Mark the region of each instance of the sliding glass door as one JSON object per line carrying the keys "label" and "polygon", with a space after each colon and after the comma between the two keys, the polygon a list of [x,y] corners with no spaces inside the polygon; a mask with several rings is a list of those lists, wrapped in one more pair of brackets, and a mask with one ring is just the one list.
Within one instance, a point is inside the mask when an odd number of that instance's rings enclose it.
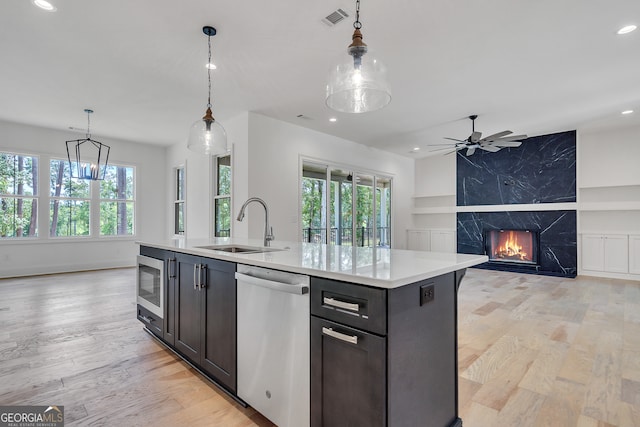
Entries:
{"label": "sliding glass door", "polygon": [[390,247],[391,237],[391,178],[335,166],[304,160],[302,168],[301,193],[301,207],[302,241],[340,245],[350,245],[370,247],[377,246]]}

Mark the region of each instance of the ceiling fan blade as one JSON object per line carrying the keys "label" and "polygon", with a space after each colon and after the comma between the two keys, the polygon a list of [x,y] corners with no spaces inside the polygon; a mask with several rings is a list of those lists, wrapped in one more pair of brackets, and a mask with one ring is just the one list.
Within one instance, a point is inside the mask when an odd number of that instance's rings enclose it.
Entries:
{"label": "ceiling fan blade", "polygon": [[501,138],[496,141],[516,141],[528,138],[528,136],[526,135],[511,135],[513,136],[509,136],[502,138]]}
{"label": "ceiling fan blade", "polygon": [[472,146],[467,149],[466,156],[470,156],[473,155],[476,149],[476,146]]}
{"label": "ceiling fan blade", "polygon": [[449,155],[453,153],[455,153],[459,150],[455,149],[457,150],[453,150],[449,152],[444,154],[445,155]]}
{"label": "ceiling fan blade", "polygon": [[479,146],[481,147],[480,148],[486,151],[492,152],[496,152],[500,150],[500,148],[490,144],[483,144]]}
{"label": "ceiling fan blade", "polygon": [[427,146],[431,147],[436,146],[453,146],[458,144],[452,143],[443,143],[441,144],[428,144]]}
{"label": "ceiling fan blade", "polygon": [[465,142],[467,141],[463,140],[447,137],[444,137],[444,139],[460,142]]}
{"label": "ceiling fan blade", "polygon": [[520,141],[510,141],[496,140],[498,141],[493,141],[490,145],[498,147],[518,147],[523,143]]}
{"label": "ceiling fan blade", "polygon": [[469,138],[469,141],[474,143],[479,141],[482,135],[482,133],[478,131],[474,131]]}
{"label": "ceiling fan blade", "polygon": [[510,134],[512,133],[512,131],[506,130],[483,138],[483,141],[492,141],[500,138]]}

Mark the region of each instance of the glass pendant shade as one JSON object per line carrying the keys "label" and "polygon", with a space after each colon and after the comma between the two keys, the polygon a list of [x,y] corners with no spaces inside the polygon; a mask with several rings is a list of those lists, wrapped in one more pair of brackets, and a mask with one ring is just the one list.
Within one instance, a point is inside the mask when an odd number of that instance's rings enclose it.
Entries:
{"label": "glass pendant shade", "polygon": [[376,58],[373,52],[365,48],[356,50],[350,46],[348,53],[344,55],[342,61],[331,70],[326,88],[326,105],[336,111],[350,113],[361,113],[373,111],[383,108],[391,101],[391,94],[390,85],[387,78],[387,69],[383,62]]}
{"label": "glass pendant shade", "polygon": [[219,155],[227,152],[227,139],[226,132],[222,125],[211,116],[211,110],[208,108],[206,116],[195,122],[190,129],[188,141],[188,149],[202,154],[213,155]]}

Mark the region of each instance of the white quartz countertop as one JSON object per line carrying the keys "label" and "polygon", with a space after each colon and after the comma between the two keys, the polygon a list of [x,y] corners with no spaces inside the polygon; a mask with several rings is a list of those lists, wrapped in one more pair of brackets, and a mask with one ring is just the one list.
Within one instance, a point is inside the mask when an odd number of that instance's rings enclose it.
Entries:
{"label": "white quartz countertop", "polygon": [[259,253],[231,253],[201,248],[201,246],[222,245],[263,246],[262,240],[230,238],[216,238],[214,239],[174,239],[162,241],[138,241],[139,245],[152,247],[215,259],[291,272],[390,289],[394,288],[487,262],[488,256],[449,253],[414,251],[394,249],[371,248],[290,242],[272,242],[271,249],[282,249],[282,250]]}

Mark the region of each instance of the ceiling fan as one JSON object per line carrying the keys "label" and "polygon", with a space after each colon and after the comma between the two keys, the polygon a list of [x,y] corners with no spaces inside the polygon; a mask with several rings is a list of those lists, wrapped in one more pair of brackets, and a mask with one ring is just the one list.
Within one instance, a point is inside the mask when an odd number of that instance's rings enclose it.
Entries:
{"label": "ceiling fan", "polygon": [[443,138],[456,142],[445,144],[433,144],[436,145],[446,145],[446,147],[431,151],[436,151],[450,149],[454,149],[449,154],[466,149],[466,156],[472,156],[477,148],[490,152],[496,152],[505,147],[519,147],[522,139],[526,139],[528,135],[511,135],[512,131],[507,130],[482,138],[482,133],[475,130],[475,120],[478,116],[472,115],[468,117],[472,122],[472,133],[467,139],[463,140],[447,137]]}

